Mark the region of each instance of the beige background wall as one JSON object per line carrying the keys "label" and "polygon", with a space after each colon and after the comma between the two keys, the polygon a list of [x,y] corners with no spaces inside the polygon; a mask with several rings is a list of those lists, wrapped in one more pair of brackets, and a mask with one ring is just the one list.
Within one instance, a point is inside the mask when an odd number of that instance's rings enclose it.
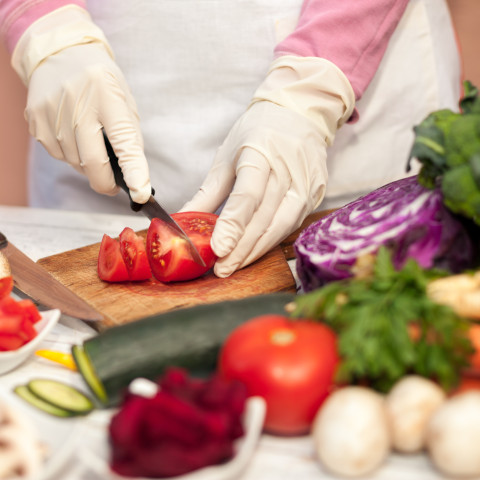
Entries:
{"label": "beige background wall", "polygon": [[[0,45],[0,205],[27,205],[27,199],[25,177],[28,140],[27,129],[23,116],[23,111],[26,99],[26,90],[10,66],[8,55],[4,48]],[[480,30],[479,26],[480,14],[480,0],[448,0],[456,27],[464,63],[465,78],[470,79],[475,85],[480,86]]]}

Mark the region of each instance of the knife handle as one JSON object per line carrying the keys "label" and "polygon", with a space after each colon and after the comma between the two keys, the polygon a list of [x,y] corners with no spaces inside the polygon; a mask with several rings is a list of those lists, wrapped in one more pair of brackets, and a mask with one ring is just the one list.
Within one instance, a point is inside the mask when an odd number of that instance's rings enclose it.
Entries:
{"label": "knife handle", "polygon": [[[119,165],[117,157],[109,140],[104,131],[103,134],[106,148],[112,170],[113,170],[115,182],[118,186],[128,194],[130,201],[130,208],[135,212],[141,211],[143,204],[135,203],[131,198],[129,189],[125,182],[122,171]],[[154,195],[154,191],[152,187],[152,195]]]}

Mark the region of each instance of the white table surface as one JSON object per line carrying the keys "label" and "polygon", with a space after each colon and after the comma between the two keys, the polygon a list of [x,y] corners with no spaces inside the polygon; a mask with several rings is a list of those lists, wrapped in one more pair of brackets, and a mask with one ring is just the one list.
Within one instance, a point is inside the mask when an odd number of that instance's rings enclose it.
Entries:
{"label": "white table surface", "polygon": [[[148,227],[148,220],[140,216],[125,216],[0,206],[0,231],[19,249],[34,260],[72,249],[99,242],[105,233],[116,237],[126,225],[138,231]],[[282,438],[264,435],[260,441],[255,455],[240,480],[319,480],[336,478],[326,473],[316,460],[310,437]],[[54,478],[60,480],[97,480],[98,476],[82,460],[82,449],[94,449],[103,420],[101,411],[76,422],[72,449],[61,473],[56,474]],[[367,478],[374,480],[437,480],[443,478],[432,467],[427,455],[400,455],[392,454],[383,467]],[[23,378],[45,375],[56,378],[67,380],[72,384],[85,388],[79,374],[51,364],[43,359],[33,357],[17,369],[0,377],[0,390],[10,396],[13,385]],[[95,333],[87,324],[63,315],[59,323],[39,348],[55,349],[69,352],[72,345],[79,343]],[[46,428],[40,435],[46,436],[54,434]]]}

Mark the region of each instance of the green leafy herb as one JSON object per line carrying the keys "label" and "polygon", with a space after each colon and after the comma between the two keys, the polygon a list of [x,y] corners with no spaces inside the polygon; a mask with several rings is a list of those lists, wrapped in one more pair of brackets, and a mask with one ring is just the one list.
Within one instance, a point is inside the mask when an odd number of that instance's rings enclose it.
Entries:
{"label": "green leafy herb", "polygon": [[414,128],[415,139],[407,166],[408,171],[411,166],[411,159],[416,158],[422,165],[418,177],[419,183],[430,189],[440,185],[444,198],[444,205],[453,212],[473,220],[476,224],[480,225],[480,100],[477,88],[467,81],[464,85],[464,96],[460,103],[461,112],[454,112],[448,109],[444,109],[436,111],[427,116],[419,125]]}
{"label": "green leafy herb", "polygon": [[457,383],[461,368],[468,364],[468,359],[472,352],[472,347],[467,335],[469,322],[456,314],[448,307],[433,302],[426,296],[426,288],[429,281],[445,275],[441,270],[424,270],[413,260],[409,260],[401,270],[395,270],[388,249],[382,246],[377,253],[372,275],[366,278],[354,278],[343,281],[332,282],[321,288],[297,297],[292,316],[314,318],[329,325],[338,333],[338,347],[342,360],[337,375],[338,382],[357,383],[366,383],[382,392],[388,391],[395,382],[405,374],[414,373],[437,380],[445,389],[450,389]]}

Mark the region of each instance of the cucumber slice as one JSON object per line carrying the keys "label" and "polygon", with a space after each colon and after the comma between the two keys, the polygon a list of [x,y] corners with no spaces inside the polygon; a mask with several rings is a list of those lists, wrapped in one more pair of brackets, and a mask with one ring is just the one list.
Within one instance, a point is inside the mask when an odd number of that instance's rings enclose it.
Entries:
{"label": "cucumber slice", "polygon": [[58,408],[63,409],[77,415],[85,415],[94,409],[94,404],[87,396],[75,388],[55,380],[45,379],[35,379],[28,382],[27,386],[30,392],[42,400],[49,403]]}
{"label": "cucumber slice", "polygon": [[41,399],[31,392],[29,388],[25,385],[20,385],[22,386],[18,386],[14,389],[14,393],[33,406],[47,413],[57,417],[63,417],[65,418],[74,416],[75,414],[62,408],[60,408],[52,404]]}
{"label": "cucumber slice", "polygon": [[97,399],[103,404],[108,403],[108,396],[102,383],[95,373],[91,363],[82,345],[74,345],[72,349],[72,355],[79,371],[83,376],[88,386]]}

